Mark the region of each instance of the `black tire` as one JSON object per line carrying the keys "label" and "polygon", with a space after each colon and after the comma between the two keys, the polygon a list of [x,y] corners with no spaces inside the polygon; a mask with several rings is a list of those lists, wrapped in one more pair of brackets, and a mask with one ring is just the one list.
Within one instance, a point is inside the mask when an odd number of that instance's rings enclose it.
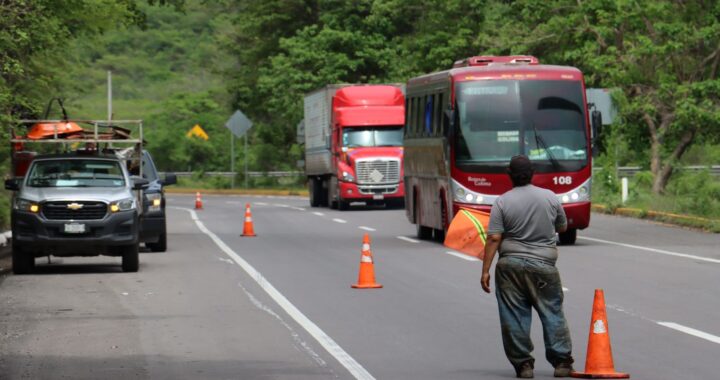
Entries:
{"label": "black tire", "polygon": [[568,229],[567,231],[560,233],[559,234],[559,241],[560,245],[574,245],[576,241],[577,237],[577,229]]}
{"label": "black tire", "polygon": [[139,268],[139,249],[138,244],[135,244],[123,247],[122,248],[122,268],[123,272],[137,272]]}
{"label": "black tire", "polygon": [[442,224],[443,228],[434,230],[434,239],[439,242],[444,243],[445,238],[447,231],[449,227],[448,214],[446,205],[444,199],[441,199],[441,212]]}
{"label": "black tire", "polygon": [[309,199],[311,207],[319,207],[321,204],[321,191],[322,187],[318,183],[318,181],[314,178],[310,178],[308,182],[309,192]]}
{"label": "black tire", "polygon": [[349,208],[349,202],[339,199],[337,202],[338,210],[343,211],[348,210]]}
{"label": "black tire", "polygon": [[415,215],[416,233],[418,238],[422,240],[428,240],[432,238],[432,233],[433,229],[432,228],[421,225],[420,214],[420,207],[417,201],[415,201],[415,205],[414,210]]}
{"label": "black tire", "polygon": [[21,248],[20,246],[16,245],[12,245],[12,259],[13,273],[17,275],[27,274],[31,274],[34,270],[35,266],[35,256]]}
{"label": "black tire", "polygon": [[146,243],[146,246],[153,252],[166,252],[167,250],[167,236],[166,232],[162,232],[164,233],[161,233],[157,242],[153,243]]}

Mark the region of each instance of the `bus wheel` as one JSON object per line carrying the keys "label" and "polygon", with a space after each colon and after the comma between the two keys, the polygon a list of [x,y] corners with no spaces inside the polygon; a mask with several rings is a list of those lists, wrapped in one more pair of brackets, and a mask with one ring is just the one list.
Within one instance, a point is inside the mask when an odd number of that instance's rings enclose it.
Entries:
{"label": "bus wheel", "polygon": [[420,214],[420,206],[416,200],[414,209],[416,228],[417,237],[422,240],[428,240],[432,238],[432,228],[421,225]]}
{"label": "bus wheel", "polygon": [[574,245],[576,241],[577,235],[577,229],[568,229],[567,231],[560,233],[559,234],[559,239],[560,245]]}

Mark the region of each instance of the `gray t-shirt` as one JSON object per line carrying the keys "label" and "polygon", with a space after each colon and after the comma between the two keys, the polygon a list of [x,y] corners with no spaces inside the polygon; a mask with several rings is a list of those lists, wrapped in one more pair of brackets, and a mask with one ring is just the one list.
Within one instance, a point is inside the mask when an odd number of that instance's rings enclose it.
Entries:
{"label": "gray t-shirt", "polygon": [[556,195],[551,191],[531,185],[527,185],[513,188],[498,198],[492,207],[488,230],[488,234],[502,234],[503,239],[499,249],[500,257],[509,256],[519,256],[540,259],[554,264],[558,256],[555,238],[556,230],[561,228],[567,224],[566,216],[561,204]]}

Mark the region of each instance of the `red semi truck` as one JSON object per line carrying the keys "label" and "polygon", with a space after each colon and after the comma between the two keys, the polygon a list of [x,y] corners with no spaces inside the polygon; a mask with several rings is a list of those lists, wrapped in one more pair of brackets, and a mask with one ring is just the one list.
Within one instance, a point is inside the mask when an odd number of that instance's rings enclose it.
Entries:
{"label": "red semi truck", "polygon": [[348,208],[351,202],[363,202],[367,205],[377,203],[393,206],[404,205],[403,162],[403,128],[405,120],[403,85],[361,85],[337,84],[327,86],[307,94],[304,99],[304,120],[298,133],[305,146],[305,169],[308,180],[311,207],[326,206],[343,210]]}

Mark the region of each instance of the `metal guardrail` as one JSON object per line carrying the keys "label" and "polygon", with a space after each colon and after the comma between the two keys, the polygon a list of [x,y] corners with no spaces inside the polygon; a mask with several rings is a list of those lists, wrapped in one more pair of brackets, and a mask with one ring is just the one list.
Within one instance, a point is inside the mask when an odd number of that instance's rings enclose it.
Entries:
{"label": "metal guardrail", "polygon": [[[305,176],[304,172],[296,171],[271,171],[267,172],[255,171],[249,171],[248,176],[252,178],[265,177],[300,177]],[[233,172],[204,172],[203,175],[213,177],[223,177],[230,178],[233,176]],[[178,177],[191,177],[195,172],[173,172]],[[161,171],[160,175],[164,175],[166,173]],[[242,172],[236,172],[236,174],[242,174]]]}
{"label": "metal guardrail", "polygon": [[[689,171],[696,171],[709,170],[710,174],[716,176],[720,176],[720,165],[712,165],[708,166],[700,165],[691,165],[687,166],[675,168],[678,170]],[[617,167],[618,176],[623,177],[631,177],[644,169],[638,166],[625,166],[623,167]],[[596,172],[602,169],[598,167],[594,167],[592,172]]]}
{"label": "metal guardrail", "polygon": [[[304,172],[298,171],[271,171],[267,172],[255,171],[247,172],[250,178],[267,177],[300,177],[305,176]],[[720,176],[720,165],[702,166],[704,165],[693,165],[677,168],[678,170],[697,171],[708,169],[713,176]],[[623,166],[617,168],[618,174],[621,177],[631,177],[644,169],[638,166]],[[229,178],[233,176],[233,172],[205,172],[204,175],[213,177],[216,176],[225,177]],[[193,172],[175,172],[177,177],[189,177],[193,175]],[[596,172],[602,169],[598,167],[594,167],[592,172]],[[237,174],[242,174],[241,172],[237,172]]]}

